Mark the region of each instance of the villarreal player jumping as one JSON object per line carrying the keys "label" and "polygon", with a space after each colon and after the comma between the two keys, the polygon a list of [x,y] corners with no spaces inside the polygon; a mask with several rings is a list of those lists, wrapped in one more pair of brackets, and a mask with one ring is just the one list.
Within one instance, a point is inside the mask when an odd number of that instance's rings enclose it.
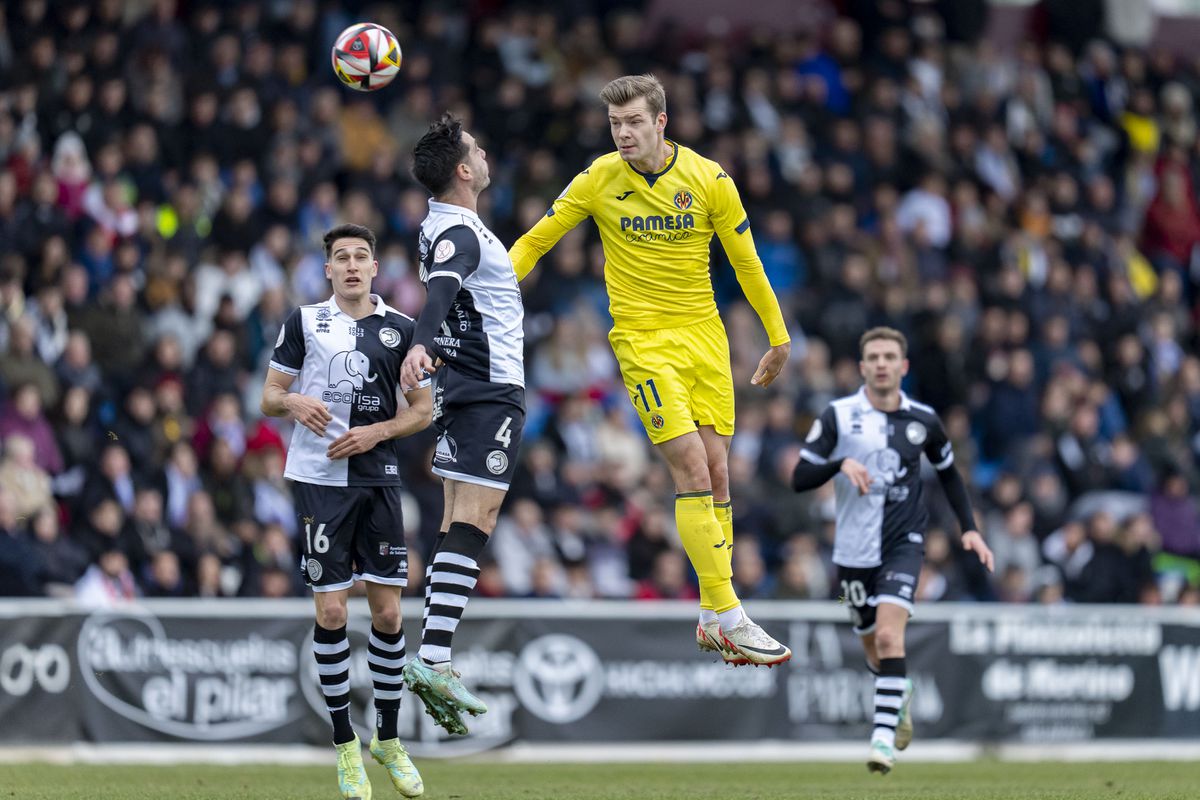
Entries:
{"label": "villarreal player jumping", "polygon": [[734,393],[728,340],[715,303],[709,270],[709,244],[715,232],[735,269],[740,286],[765,327],[771,344],[750,383],[765,388],[779,375],[790,354],[790,341],[782,315],[755,249],[748,219],[733,181],[720,165],[665,137],[665,90],[653,75],[619,77],[601,90],[617,151],[600,157],[576,176],[546,214],[509,252],[518,278],[523,279],[564,234],[590,215],[598,225],[605,256],[605,278],[614,325],[609,337],[627,389],[649,437],[667,462],[676,488],[675,515],[680,537],[700,583],[701,610],[695,638],[701,650],[717,652],[730,664],[774,665],[789,660],[792,652],[747,617],[731,583],[733,531],[727,460],[734,427]]}

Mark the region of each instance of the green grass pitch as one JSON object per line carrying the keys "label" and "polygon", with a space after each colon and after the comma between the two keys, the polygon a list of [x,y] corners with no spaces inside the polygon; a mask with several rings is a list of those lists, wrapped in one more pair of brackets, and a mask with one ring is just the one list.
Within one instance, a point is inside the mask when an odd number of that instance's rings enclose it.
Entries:
{"label": "green grass pitch", "polygon": [[[1200,798],[1200,764],[1175,762],[1087,763],[1004,763],[989,761],[959,764],[900,763],[889,776],[868,775],[864,765],[844,763],[746,764],[618,764],[558,765],[494,764],[447,761],[418,761],[427,785],[425,797],[434,800],[715,800],[827,800],[1182,800]],[[49,766],[37,764],[0,764],[0,800],[337,800],[332,761],[329,765],[308,767],[254,766]],[[398,798],[380,767],[369,765],[376,800]]]}

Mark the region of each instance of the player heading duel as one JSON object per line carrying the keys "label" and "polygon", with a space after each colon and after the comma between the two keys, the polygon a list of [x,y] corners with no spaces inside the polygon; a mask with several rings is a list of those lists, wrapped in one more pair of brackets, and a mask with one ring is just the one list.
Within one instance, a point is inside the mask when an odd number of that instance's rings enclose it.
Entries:
{"label": "player heading duel", "polygon": [[605,277],[614,325],[609,337],[631,399],[650,439],[667,461],[676,489],[675,515],[682,542],[700,581],[701,609],[696,635],[700,649],[719,652],[728,663],[773,665],[790,659],[791,652],[747,617],[730,581],[733,535],[727,460],[734,424],[734,396],[727,337],[714,300],[709,270],[709,242],[717,234],[736,272],[739,283],[766,329],[771,344],[750,383],[766,387],[779,375],[790,353],[790,340],[782,315],[755,249],[749,223],[733,181],[720,165],[665,137],[666,106],[664,86],[652,75],[618,77],[601,90],[617,151],[600,157],[578,174],[541,220],[509,250],[517,277],[523,279],[564,234],[590,215],[597,223],[605,254]]}

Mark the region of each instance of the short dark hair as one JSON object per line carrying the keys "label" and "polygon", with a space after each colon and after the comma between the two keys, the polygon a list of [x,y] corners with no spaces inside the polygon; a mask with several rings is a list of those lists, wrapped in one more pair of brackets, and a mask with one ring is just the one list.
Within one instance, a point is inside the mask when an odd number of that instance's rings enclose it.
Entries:
{"label": "short dark hair", "polygon": [[412,175],[436,197],[443,194],[450,187],[456,167],[467,157],[468,149],[462,138],[462,122],[447,112],[424,134],[414,147]]}
{"label": "short dark hair", "polygon": [[625,105],[640,98],[644,99],[652,117],[656,118],[658,114],[666,112],[666,103],[665,90],[661,82],[652,74],[648,74],[623,76],[613,80],[604,86],[600,93],[601,100],[607,105]]}
{"label": "short dark hair", "polygon": [[884,326],[880,326],[871,329],[865,332],[860,339],[859,346],[860,360],[865,350],[865,346],[870,342],[879,340],[896,342],[900,347],[902,357],[907,358],[907,340],[903,333],[896,329]]}
{"label": "short dark hair", "polygon": [[338,239],[347,238],[360,238],[366,241],[373,257],[376,247],[376,238],[374,234],[368,227],[351,223],[344,223],[333,228],[326,232],[323,239],[326,261],[331,258],[333,245]]}

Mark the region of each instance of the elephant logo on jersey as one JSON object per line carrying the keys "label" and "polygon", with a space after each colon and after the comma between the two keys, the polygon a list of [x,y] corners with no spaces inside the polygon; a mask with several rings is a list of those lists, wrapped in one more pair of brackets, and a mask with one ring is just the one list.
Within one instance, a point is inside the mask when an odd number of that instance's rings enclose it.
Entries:
{"label": "elephant logo on jersey", "polygon": [[863,462],[871,477],[872,494],[883,494],[894,485],[897,480],[904,478],[907,474],[907,468],[902,466],[902,460],[898,451],[890,447],[871,452]]}
{"label": "elephant logo on jersey", "polygon": [[355,390],[362,390],[365,381],[372,384],[378,377],[374,374],[370,374],[370,360],[366,354],[358,351],[344,351],[337,354],[331,359],[328,384],[329,389],[336,389],[343,383],[350,383]]}

